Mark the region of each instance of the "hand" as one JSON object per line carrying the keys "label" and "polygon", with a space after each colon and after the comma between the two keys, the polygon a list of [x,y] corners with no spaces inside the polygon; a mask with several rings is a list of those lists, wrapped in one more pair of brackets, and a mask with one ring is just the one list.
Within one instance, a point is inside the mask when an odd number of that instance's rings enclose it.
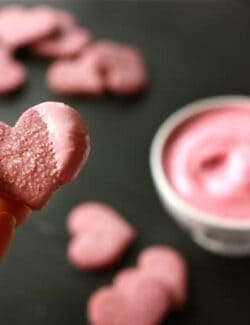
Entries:
{"label": "hand", "polygon": [[16,227],[23,223],[27,219],[29,212],[29,208],[25,206],[10,200],[6,199],[0,198],[0,261],[2,259],[8,249],[14,235]]}
{"label": "hand", "polygon": [[5,212],[1,212],[0,215],[0,260],[2,259],[9,246],[14,234],[16,223],[15,218],[7,213]]}

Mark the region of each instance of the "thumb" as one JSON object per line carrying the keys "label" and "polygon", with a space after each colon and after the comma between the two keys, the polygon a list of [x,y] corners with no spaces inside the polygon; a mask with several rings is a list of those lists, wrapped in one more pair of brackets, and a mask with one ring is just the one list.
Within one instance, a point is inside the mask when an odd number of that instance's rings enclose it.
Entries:
{"label": "thumb", "polygon": [[5,212],[9,214],[10,215],[14,216],[16,224],[16,226],[18,226],[24,222],[27,218],[30,211],[30,209],[26,206],[15,201],[0,197],[0,213],[3,212]]}

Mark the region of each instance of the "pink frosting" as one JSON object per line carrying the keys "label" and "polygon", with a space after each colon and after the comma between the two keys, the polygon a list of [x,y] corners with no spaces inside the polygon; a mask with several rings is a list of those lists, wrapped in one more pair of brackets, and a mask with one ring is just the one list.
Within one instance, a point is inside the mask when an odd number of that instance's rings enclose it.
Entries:
{"label": "pink frosting", "polygon": [[237,105],[235,106],[209,110],[199,114],[189,119],[175,130],[170,137],[165,146],[163,157],[163,164],[168,179],[177,193],[190,204],[202,210],[222,217],[239,218],[250,218],[250,109]]}
{"label": "pink frosting", "polygon": [[88,156],[89,152],[89,136],[80,116],[76,111],[63,103],[45,102],[32,108],[37,111],[45,124],[46,124],[50,140],[52,144],[60,180],[62,184],[66,183],[75,178],[76,178]]}

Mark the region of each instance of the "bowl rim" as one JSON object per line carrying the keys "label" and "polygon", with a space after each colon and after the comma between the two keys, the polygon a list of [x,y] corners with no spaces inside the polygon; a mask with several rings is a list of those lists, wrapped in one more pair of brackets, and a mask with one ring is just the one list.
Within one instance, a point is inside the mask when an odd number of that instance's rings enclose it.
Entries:
{"label": "bowl rim", "polygon": [[163,167],[162,158],[164,147],[166,141],[175,129],[189,118],[203,112],[210,110],[223,108],[227,105],[242,108],[250,109],[250,96],[240,95],[224,95],[222,96],[216,96],[203,99],[199,99],[183,106],[164,120],[156,132],[153,138],[150,149],[150,157],[149,161],[151,174],[156,189],[161,198],[167,205],[175,208],[183,216],[193,222],[207,226],[219,228],[225,230],[236,231],[234,230],[245,232],[250,231],[250,217],[242,220],[226,219],[214,214],[203,211],[193,206],[180,197],[168,180]]}

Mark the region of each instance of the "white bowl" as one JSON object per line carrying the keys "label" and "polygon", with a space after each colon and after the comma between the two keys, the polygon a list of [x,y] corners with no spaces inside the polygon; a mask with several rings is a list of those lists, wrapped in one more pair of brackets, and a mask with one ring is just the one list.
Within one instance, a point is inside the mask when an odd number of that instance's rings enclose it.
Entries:
{"label": "white bowl", "polygon": [[189,232],[194,241],[204,248],[219,254],[237,256],[250,254],[250,210],[249,217],[242,220],[227,219],[202,211],[191,205],[184,200],[176,193],[166,176],[163,166],[163,153],[165,142],[175,129],[187,119],[195,115],[200,112],[209,110],[229,107],[250,109],[250,97],[244,96],[223,96],[221,97],[215,97],[196,101],[183,107],[164,121],[158,130],[152,142],[150,153],[150,167],[153,180],[161,201],[166,210],[169,210],[174,218],[180,226]]}

